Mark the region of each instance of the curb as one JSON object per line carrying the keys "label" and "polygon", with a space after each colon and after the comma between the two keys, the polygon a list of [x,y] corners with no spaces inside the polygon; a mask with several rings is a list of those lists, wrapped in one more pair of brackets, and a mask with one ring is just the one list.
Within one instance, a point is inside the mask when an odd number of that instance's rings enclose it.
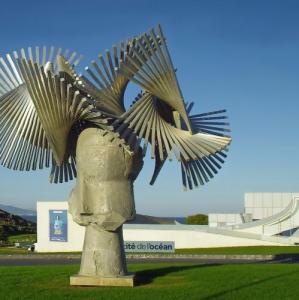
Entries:
{"label": "curb", "polygon": [[[236,260],[267,261],[271,260],[294,259],[299,259],[299,254],[288,254],[266,255],[234,255],[204,254],[167,254],[169,255],[161,254],[127,254],[126,257],[128,259],[140,259],[144,260],[149,259],[154,259],[173,260],[171,259],[180,260],[186,260],[190,259],[197,260]],[[7,260],[14,259],[12,260],[25,259],[31,260],[38,259],[65,259],[67,260],[78,259],[82,258],[80,254],[0,254],[0,260],[9,259]]]}
{"label": "curb", "polygon": [[181,260],[188,259],[192,259],[205,260],[209,259],[214,260],[227,260],[225,259],[232,260],[273,260],[275,257],[275,255],[224,255],[198,254],[200,255],[192,254],[184,254],[162,255],[141,255],[136,254],[134,255],[127,255],[125,256],[129,259],[183,259]]}

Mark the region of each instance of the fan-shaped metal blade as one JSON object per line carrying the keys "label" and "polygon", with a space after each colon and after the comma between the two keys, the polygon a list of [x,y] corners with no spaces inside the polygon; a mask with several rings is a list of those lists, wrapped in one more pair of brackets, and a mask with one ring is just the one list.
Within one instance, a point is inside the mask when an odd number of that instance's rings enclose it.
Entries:
{"label": "fan-shaped metal blade", "polygon": [[160,114],[159,99],[148,93],[145,93],[140,100],[135,103],[130,110],[123,115],[120,119],[115,121],[112,125],[119,136],[126,140],[130,139],[130,135],[136,135],[140,138],[144,138],[144,144],[151,143],[151,157],[163,161],[169,158],[174,154],[177,160],[185,162],[200,160],[204,160],[211,155],[215,155],[227,147],[231,140],[229,137],[225,137],[204,133],[199,133],[192,135],[188,131],[176,128],[171,122],[167,122]]}
{"label": "fan-shaped metal blade", "polygon": [[[74,153],[70,152],[67,146],[69,132],[73,126],[81,126],[84,121],[106,128],[107,118],[69,82],[66,71],[71,74],[70,65],[79,63],[79,58],[75,53],[63,52],[70,60],[65,62],[68,69],[62,69],[63,65],[59,61],[62,50],[55,52],[53,47],[49,51],[44,46],[41,51],[37,46],[34,53],[30,47],[27,52],[21,49],[20,54],[14,51],[14,57],[7,55],[5,59],[0,57],[0,163],[6,167],[21,170],[29,170],[38,168],[49,167],[53,152],[52,182],[66,181],[76,176]],[[55,70],[64,72],[55,75]]]}
{"label": "fan-shaped metal blade", "polygon": [[182,95],[176,76],[172,61],[160,26],[158,26],[157,33],[152,29],[147,33],[143,34],[139,38],[135,38],[134,43],[135,47],[132,48],[129,54],[127,52],[126,61],[121,61],[119,73],[124,75],[147,91],[164,101],[174,110],[178,111],[184,120],[191,134],[192,132],[191,125],[187,114]]}

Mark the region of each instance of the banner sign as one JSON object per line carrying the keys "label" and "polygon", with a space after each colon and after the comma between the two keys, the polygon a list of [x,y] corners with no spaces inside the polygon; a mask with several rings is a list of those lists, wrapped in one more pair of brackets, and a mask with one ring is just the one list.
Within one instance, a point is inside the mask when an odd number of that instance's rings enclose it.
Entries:
{"label": "banner sign", "polygon": [[164,252],[173,253],[175,252],[175,245],[174,241],[125,241],[124,244],[125,252],[154,252],[158,253],[161,252],[166,253]]}
{"label": "banner sign", "polygon": [[49,237],[50,241],[67,242],[67,210],[49,210],[49,231],[50,235]]}

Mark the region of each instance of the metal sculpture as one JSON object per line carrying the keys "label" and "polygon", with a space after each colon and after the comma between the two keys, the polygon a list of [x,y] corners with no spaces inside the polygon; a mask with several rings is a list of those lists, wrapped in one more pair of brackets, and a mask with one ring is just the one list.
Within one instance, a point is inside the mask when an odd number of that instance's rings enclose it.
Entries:
{"label": "metal sculpture", "polygon": [[[71,284],[88,285],[132,285],[132,277],[128,277],[123,246],[122,223],[135,217],[135,209],[133,191],[133,183],[142,167],[142,157],[146,154],[148,145],[151,145],[151,156],[155,161],[155,167],[150,184],[154,183],[166,160],[174,156],[181,164],[183,187],[189,189],[202,185],[216,174],[224,160],[231,138],[227,135],[229,131],[224,110],[192,115],[190,114],[193,104],[185,104],[161,27],[157,26],[156,31],[152,29],[148,32],[113,47],[112,51],[106,50],[105,58],[100,54],[97,61],[92,61],[92,68],[85,67],[85,75],[77,74],[75,68],[82,58],[74,52],[43,48],[29,48],[0,59],[0,161],[3,166],[17,170],[35,170],[52,165],[50,181],[55,183],[67,181],[77,177],[76,185],[70,196],[69,203],[70,212],[77,223],[87,227],[79,275],[71,278]],[[130,80],[142,88],[142,92],[137,96],[131,107],[126,110],[124,104],[124,92]]]}

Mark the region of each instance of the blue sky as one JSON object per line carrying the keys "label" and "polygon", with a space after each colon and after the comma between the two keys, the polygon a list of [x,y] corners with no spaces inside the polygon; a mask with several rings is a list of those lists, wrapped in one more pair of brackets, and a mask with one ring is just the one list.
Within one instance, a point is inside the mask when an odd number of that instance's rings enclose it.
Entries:
{"label": "blue sky", "polygon": [[[85,57],[81,66],[87,65],[97,55],[121,40],[143,32],[159,23],[163,26],[185,100],[195,102],[194,112],[204,112],[212,110],[226,108],[230,119],[233,140],[227,161],[218,175],[205,186],[187,193],[182,190],[179,164],[173,161],[167,163],[154,186],[148,184],[154,163],[147,158],[145,166],[135,185],[136,208],[138,212],[161,216],[182,216],[200,212],[238,212],[243,209],[243,192],[266,191],[299,191],[299,125],[298,121],[299,104],[299,2],[286,0],[276,1],[216,1],[212,0],[206,1],[89,1],[37,1],[36,0],[1,2],[0,34],[0,56],[23,47],[39,45],[59,46],[81,52]],[[12,171],[0,167],[1,189],[0,202],[33,209],[37,200],[66,200],[73,184],[53,185],[48,183],[49,170],[26,173]],[[134,87],[125,94],[128,102],[133,98]]]}

